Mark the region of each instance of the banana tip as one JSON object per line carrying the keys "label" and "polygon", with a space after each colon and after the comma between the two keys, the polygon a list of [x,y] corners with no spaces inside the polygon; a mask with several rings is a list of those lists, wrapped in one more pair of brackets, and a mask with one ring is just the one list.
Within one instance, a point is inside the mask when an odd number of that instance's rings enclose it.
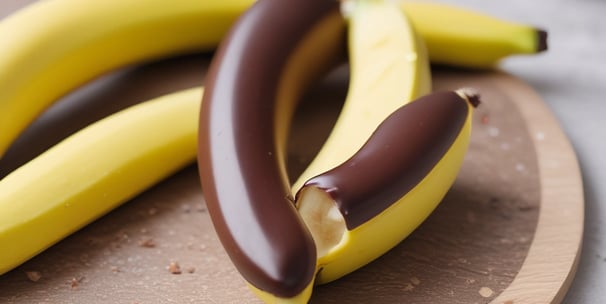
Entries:
{"label": "banana tip", "polygon": [[541,29],[537,29],[537,52],[542,52],[547,50],[548,48],[547,40],[548,36],[548,35],[547,31]]}

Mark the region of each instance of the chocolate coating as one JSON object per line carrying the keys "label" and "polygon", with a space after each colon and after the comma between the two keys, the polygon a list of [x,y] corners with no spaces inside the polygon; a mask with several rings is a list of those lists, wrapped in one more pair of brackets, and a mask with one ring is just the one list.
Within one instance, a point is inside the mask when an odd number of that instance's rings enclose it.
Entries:
{"label": "chocolate coating", "polygon": [[[316,261],[316,250],[313,240],[295,209],[282,155],[275,137],[275,110],[280,107],[276,94],[292,53],[315,25],[329,17],[339,14],[338,2],[331,0],[259,0],[243,15],[218,49],[207,76],[205,93],[200,116],[199,147],[198,157],[201,181],[210,214],[219,238],[236,267],[248,282],[257,288],[281,297],[291,297],[298,294],[314,280]],[[339,24],[345,41],[345,26],[339,17]],[[319,54],[330,54],[334,53],[320,49]],[[318,48],[334,48],[334,45],[323,45]],[[306,68],[312,68],[314,64],[307,64]],[[310,63],[317,58],[310,58]]]}
{"label": "chocolate coating", "polygon": [[438,92],[420,98],[400,108],[393,113],[380,125],[361,149],[348,160],[339,166],[306,182],[304,187],[315,186],[329,193],[336,202],[345,219],[347,228],[351,230],[373,218],[398,200],[418,184],[442,158],[451,146],[463,128],[469,112],[467,101],[454,92]]}

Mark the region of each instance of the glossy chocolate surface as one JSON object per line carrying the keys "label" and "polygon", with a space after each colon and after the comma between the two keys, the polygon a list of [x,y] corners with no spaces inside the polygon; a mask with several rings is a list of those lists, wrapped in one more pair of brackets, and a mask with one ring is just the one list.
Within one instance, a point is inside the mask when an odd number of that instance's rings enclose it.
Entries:
{"label": "glossy chocolate surface", "polygon": [[[282,297],[294,297],[313,281],[316,262],[316,250],[313,240],[296,212],[284,165],[285,161],[277,149],[274,126],[275,120],[274,113],[278,107],[276,93],[290,56],[312,27],[329,16],[339,14],[337,0],[260,0],[245,13],[217,51],[206,80],[207,84],[200,117],[199,156],[200,176],[210,215],[222,243],[234,264],[247,281],[257,288]],[[334,46],[326,45],[318,47],[329,48]]]}
{"label": "glossy chocolate surface", "polygon": [[351,230],[371,219],[394,203],[422,180],[445,154],[458,136],[465,122],[469,111],[467,101],[453,92],[439,92],[428,95],[402,107],[390,115],[377,129],[361,149],[351,158],[336,168],[309,180],[304,186],[313,186],[323,189],[333,197],[346,221],[347,228]]}

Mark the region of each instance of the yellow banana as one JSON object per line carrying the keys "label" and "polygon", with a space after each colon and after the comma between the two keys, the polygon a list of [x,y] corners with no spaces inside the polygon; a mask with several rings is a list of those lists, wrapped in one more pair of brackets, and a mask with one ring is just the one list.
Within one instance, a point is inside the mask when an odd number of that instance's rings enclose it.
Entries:
{"label": "yellow banana", "polygon": [[213,50],[234,21],[254,1],[250,0],[235,0],[173,1],[169,3],[161,0],[108,0],[100,1],[50,0],[38,2],[8,17],[0,23],[0,40],[2,44],[0,55],[0,157],[7,147],[31,121],[58,98],[101,74],[132,63],[201,50]]}
{"label": "yellow banana", "polygon": [[474,68],[491,68],[504,58],[511,55],[522,54],[533,54],[547,50],[547,33],[543,30],[527,25],[499,19],[473,11],[444,4],[425,2],[401,1],[401,5],[420,34],[424,39],[428,48],[431,61],[435,63]]}
{"label": "yellow banana", "polygon": [[406,103],[431,91],[431,80],[427,52],[423,43],[405,17],[394,4],[376,1],[353,1],[345,2],[344,9],[352,8],[351,12],[347,12],[349,61],[350,69],[350,83],[347,97],[339,117],[328,138],[316,156],[292,187],[294,191],[300,188],[305,180],[336,166],[359,150],[378,125],[390,114]]}
{"label": "yellow banana", "polygon": [[76,133],[10,174],[0,181],[0,260],[0,274],[19,265],[63,238],[190,163],[195,159],[198,114],[202,93],[201,89],[190,89],[137,105],[95,123]]}
{"label": "yellow banana", "polygon": [[[169,6],[162,0],[116,0],[98,1],[49,0],[38,2],[0,21],[0,40],[2,44],[0,55],[0,145],[0,158],[11,143],[34,118],[58,98],[86,82],[104,73],[125,65],[188,52],[214,49],[235,19],[252,4],[255,0],[206,0],[202,1],[182,0],[171,1]],[[402,8],[409,16],[414,26],[427,43],[431,61],[461,66],[488,67],[504,55],[540,51],[545,44],[543,32],[524,25],[498,21],[490,17],[443,5],[402,2]]]}

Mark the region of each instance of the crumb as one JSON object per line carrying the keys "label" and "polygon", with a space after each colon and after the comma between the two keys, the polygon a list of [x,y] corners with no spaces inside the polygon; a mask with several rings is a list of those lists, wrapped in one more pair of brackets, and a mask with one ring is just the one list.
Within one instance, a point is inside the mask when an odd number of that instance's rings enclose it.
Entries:
{"label": "crumb", "polygon": [[36,282],[40,280],[42,276],[40,272],[38,271],[26,271],[25,273],[28,279],[33,282]]}
{"label": "crumb", "polygon": [[514,304],[514,301],[512,300],[508,300],[503,303],[504,304]]}
{"label": "crumb", "polygon": [[190,274],[195,272],[196,270],[196,268],[194,267],[189,267],[185,270],[189,273],[190,273]]}
{"label": "crumb", "polygon": [[416,277],[413,277],[409,280],[413,283],[411,284],[418,285],[422,282]]}
{"label": "crumb", "polygon": [[182,211],[185,213],[189,213],[191,212],[191,208],[189,204],[185,204],[181,206]]}
{"label": "crumb", "polygon": [[537,132],[535,136],[536,136],[536,139],[540,141],[545,139],[545,134],[542,132]]}
{"label": "crumb", "polygon": [[412,284],[408,283],[407,283],[405,287],[402,289],[405,291],[411,291],[415,288]]}
{"label": "crumb", "polygon": [[111,266],[110,269],[113,273],[117,273],[121,272],[120,268],[117,266]]}
{"label": "crumb", "polygon": [[141,228],[140,231],[142,234],[145,234],[149,231],[145,228]]}
{"label": "crumb", "polygon": [[149,215],[152,216],[156,214],[157,214],[158,210],[157,209],[152,207],[152,208],[149,209],[148,212]]}
{"label": "crumb", "polygon": [[466,279],[466,283],[469,284],[473,284],[477,281],[474,279]]}
{"label": "crumb", "polygon": [[203,204],[199,203],[200,204],[196,204],[196,211],[199,212],[206,212],[206,208]]}
{"label": "crumb", "polygon": [[171,262],[167,268],[170,273],[173,274],[182,274],[181,269],[178,263],[176,262]]}
{"label": "crumb", "polygon": [[487,298],[487,297],[491,297],[493,294],[494,293],[493,290],[488,287],[481,287],[478,292],[481,296]]}
{"label": "crumb", "polygon": [[80,278],[73,277],[69,282],[72,289],[74,289],[78,288],[79,284],[83,281],[84,277],[80,277]]}
{"label": "crumb", "polygon": [[484,114],[486,115],[482,115],[481,119],[481,123],[483,124],[487,124],[489,123],[489,119],[488,115]]}
{"label": "crumb", "polygon": [[491,137],[495,137],[499,136],[500,132],[499,128],[495,127],[490,127],[488,130],[488,135]]}
{"label": "crumb", "polygon": [[518,163],[515,165],[515,169],[519,172],[523,172],[526,171],[526,168],[524,164],[522,163]]}
{"label": "crumb", "polygon": [[152,248],[156,247],[156,244],[152,238],[144,238],[146,239],[142,239],[139,243],[140,246],[143,247],[148,248]]}

